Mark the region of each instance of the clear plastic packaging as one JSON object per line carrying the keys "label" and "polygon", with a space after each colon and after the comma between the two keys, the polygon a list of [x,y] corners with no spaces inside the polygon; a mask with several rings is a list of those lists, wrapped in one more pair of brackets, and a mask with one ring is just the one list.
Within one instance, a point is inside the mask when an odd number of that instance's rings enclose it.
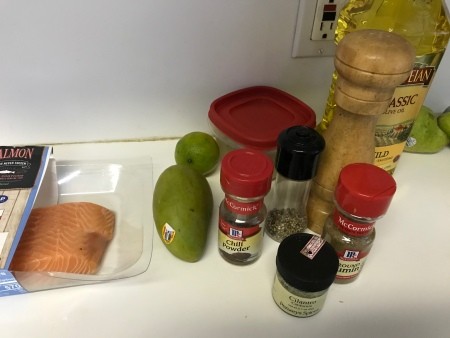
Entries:
{"label": "clear plastic packaging", "polygon": [[23,272],[13,271],[13,275],[23,288],[29,292],[65,287],[97,283],[139,275],[147,270],[151,260],[153,245],[153,220],[152,211],[153,179],[152,174],[153,168],[151,158],[139,158],[135,159],[96,161],[62,161],[56,163],[56,175],[58,186],[58,203],[73,202],[92,202],[112,210],[116,216],[115,232],[113,240],[109,243],[97,274],[93,275],[77,274],[58,272]]}

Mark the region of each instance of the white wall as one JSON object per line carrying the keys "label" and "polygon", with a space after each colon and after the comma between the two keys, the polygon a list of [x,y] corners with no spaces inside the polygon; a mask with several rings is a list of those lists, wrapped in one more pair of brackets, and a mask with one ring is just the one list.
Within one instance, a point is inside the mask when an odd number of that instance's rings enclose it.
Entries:
{"label": "white wall", "polygon": [[[331,58],[294,59],[290,56],[299,0],[84,0],[70,1],[48,0],[0,0],[0,144],[46,143],[177,136],[193,130],[208,130],[207,113],[212,100],[233,90],[252,85],[272,85],[295,95],[311,106],[320,118],[326,97],[333,67]],[[441,110],[450,104],[448,97],[448,74],[450,70],[450,52],[445,56],[426,103],[436,110]]]}

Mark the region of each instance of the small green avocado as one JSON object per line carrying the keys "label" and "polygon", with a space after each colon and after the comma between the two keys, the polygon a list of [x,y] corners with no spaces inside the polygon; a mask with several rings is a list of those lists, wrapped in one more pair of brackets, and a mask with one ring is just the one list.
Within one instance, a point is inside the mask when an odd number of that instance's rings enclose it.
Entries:
{"label": "small green avocado", "polygon": [[415,121],[407,141],[405,149],[406,152],[415,153],[437,153],[449,144],[450,140],[446,134],[439,128],[435,114],[429,107],[422,106]]}
{"label": "small green avocado", "polygon": [[211,189],[208,182],[204,176],[187,165],[181,165],[177,164],[169,167],[163,171],[156,183],[153,198],[153,215],[156,228],[159,236],[166,247],[173,255],[182,260],[189,262],[195,262],[199,260],[203,254],[206,244],[208,230],[211,220],[213,205],[213,199]]}
{"label": "small green avocado", "polygon": [[450,138],[450,106],[446,108],[443,113],[439,115],[437,119],[438,123],[438,125],[442,131],[443,130],[446,133],[449,138]]}

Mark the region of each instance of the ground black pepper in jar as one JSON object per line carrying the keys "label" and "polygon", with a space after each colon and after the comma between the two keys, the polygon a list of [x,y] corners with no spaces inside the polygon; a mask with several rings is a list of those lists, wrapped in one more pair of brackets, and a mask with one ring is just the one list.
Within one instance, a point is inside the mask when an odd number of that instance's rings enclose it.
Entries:
{"label": "ground black pepper in jar", "polygon": [[274,281],[272,291],[272,295],[275,302],[282,310],[291,315],[298,317],[307,317],[312,316],[321,311],[324,305],[328,289],[333,282],[339,265],[337,254],[331,245],[318,236],[304,233],[296,233],[285,238],[280,244],[277,252],[276,263],[277,270]]}
{"label": "ground black pepper in jar", "polygon": [[247,149],[240,149],[228,152],[222,160],[221,165],[220,181],[225,197],[219,208],[219,221],[218,242],[220,255],[227,261],[234,264],[243,265],[250,264],[260,257],[263,242],[264,224],[267,213],[264,198],[270,189],[272,180],[273,164],[268,156],[260,152]]}
{"label": "ground black pepper in jar", "polygon": [[336,283],[349,283],[356,279],[359,274],[370,251],[375,238],[375,222],[386,213],[396,189],[396,183],[392,176],[382,169],[374,165],[365,163],[354,163],[344,167],[340,173],[335,192],[335,210],[325,222],[323,237],[332,245],[339,255],[339,267],[336,277]]}
{"label": "ground black pepper in jar", "polygon": [[275,163],[276,173],[275,182],[272,191],[272,198],[269,205],[269,210],[265,226],[266,232],[272,239],[279,242],[290,234],[302,232],[307,228],[306,210],[306,206],[311,180],[315,176],[319,160],[320,154],[325,147],[325,142],[323,137],[314,129],[306,126],[293,126],[281,132],[277,141],[277,151]]}

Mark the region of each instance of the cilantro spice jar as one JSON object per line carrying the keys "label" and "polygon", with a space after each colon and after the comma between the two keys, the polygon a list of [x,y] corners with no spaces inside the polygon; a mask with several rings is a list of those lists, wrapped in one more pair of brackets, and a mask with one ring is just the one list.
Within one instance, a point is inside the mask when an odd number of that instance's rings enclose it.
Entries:
{"label": "cilantro spice jar", "polygon": [[264,227],[267,211],[264,201],[265,195],[269,192],[272,180],[273,164],[270,158],[261,152],[243,148],[231,151],[224,156],[221,163],[220,183],[225,196],[219,208],[219,220],[218,243],[220,255],[228,262],[239,265],[244,265],[252,263],[260,257],[263,241]]}
{"label": "cilantro spice jar", "polygon": [[276,265],[277,269],[272,290],[272,295],[275,302],[284,312],[297,317],[310,317],[320,312],[324,305],[328,290],[335,278],[339,263],[337,255],[335,251],[331,245],[318,236],[304,233],[296,233],[285,238],[280,244],[277,252],[276,261]]}
{"label": "cilantro spice jar", "polygon": [[382,169],[374,165],[366,163],[355,163],[346,166],[341,170],[335,192],[335,211],[325,222],[323,237],[333,246],[339,256],[339,267],[336,278],[336,283],[348,283],[354,281],[359,275],[375,239],[375,222],[385,214],[396,190],[396,183],[392,176]]}

